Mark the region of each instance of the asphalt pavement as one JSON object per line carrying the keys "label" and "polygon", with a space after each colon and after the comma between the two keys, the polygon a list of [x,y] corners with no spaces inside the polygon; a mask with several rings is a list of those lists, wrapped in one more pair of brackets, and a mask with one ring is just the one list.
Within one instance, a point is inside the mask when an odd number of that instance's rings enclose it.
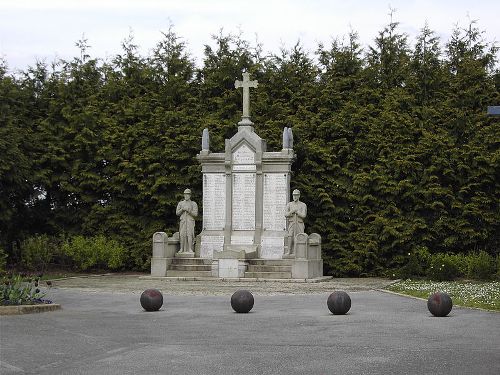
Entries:
{"label": "asphalt pavement", "polygon": [[[254,292],[255,306],[249,314],[235,314],[230,305],[231,290],[225,295],[171,295],[164,291],[164,304],[159,312],[144,312],[139,303],[140,292],[115,292],[54,287],[47,296],[62,305],[62,310],[38,314],[11,316],[0,316],[0,374],[218,374],[424,374],[500,374],[500,313],[455,307],[447,318],[436,318],[430,314],[424,301],[372,290],[350,291],[353,306],[347,315],[331,315],[326,304],[329,293],[276,295]],[[239,287],[253,290],[244,283]]]}

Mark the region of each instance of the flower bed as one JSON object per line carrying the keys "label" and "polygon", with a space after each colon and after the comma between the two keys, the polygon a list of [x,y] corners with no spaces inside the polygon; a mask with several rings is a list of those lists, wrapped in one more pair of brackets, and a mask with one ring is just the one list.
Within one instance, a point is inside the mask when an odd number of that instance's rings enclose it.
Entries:
{"label": "flower bed", "polygon": [[408,279],[391,285],[385,289],[396,292],[426,299],[433,293],[437,291],[448,293],[452,299],[454,304],[460,306],[482,308],[492,310],[500,311],[500,281],[490,282],[458,281],[448,282],[439,282],[423,280],[412,280]]}

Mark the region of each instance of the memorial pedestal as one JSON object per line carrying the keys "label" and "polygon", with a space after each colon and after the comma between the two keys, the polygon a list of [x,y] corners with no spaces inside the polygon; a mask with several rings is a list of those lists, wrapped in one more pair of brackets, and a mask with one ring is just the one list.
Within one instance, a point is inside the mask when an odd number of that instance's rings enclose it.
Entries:
{"label": "memorial pedestal", "polygon": [[175,257],[184,258],[195,258],[195,252],[177,252],[175,255]]}
{"label": "memorial pedestal", "polygon": [[[243,73],[243,81],[236,81],[234,86],[243,88],[243,114],[236,133],[232,138],[226,139],[224,152],[210,152],[209,129],[204,129],[202,136],[202,151],[196,156],[202,167],[203,195],[203,228],[197,239],[194,253],[175,253],[173,240],[158,236],[153,246],[152,275],[167,275],[171,257],[175,260],[174,270],[180,272],[188,267],[185,262],[192,262],[192,268],[199,267],[214,277],[243,278],[249,266],[248,274],[255,278],[311,278],[322,276],[322,267],[320,239],[318,235],[298,237],[292,254],[284,256],[288,240],[287,221],[285,214],[290,195],[291,166],[295,158],[293,147],[293,135],[290,128],[283,129],[283,147],[281,151],[268,152],[266,142],[256,134],[250,116],[249,87],[257,87],[257,81],[250,81],[248,73]],[[211,264],[211,271],[206,271],[207,263]]]}
{"label": "memorial pedestal", "polygon": [[153,256],[151,259],[151,276],[159,277],[163,277],[167,276],[167,271],[175,255],[179,248],[179,237],[177,231],[171,238],[164,232],[156,232],[153,236]]}

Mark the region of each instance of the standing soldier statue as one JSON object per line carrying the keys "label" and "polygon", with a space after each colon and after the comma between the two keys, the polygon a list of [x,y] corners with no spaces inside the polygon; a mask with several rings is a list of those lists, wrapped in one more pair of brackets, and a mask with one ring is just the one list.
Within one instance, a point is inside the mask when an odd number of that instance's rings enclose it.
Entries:
{"label": "standing soldier statue", "polygon": [[295,237],[297,234],[304,233],[304,220],[307,215],[307,205],[299,200],[300,196],[300,191],[296,189],[292,192],[293,201],[288,203],[286,207],[285,217],[287,218],[288,226],[288,250],[284,255],[294,255]]}
{"label": "standing soldier statue", "polygon": [[187,188],[184,192],[184,200],[180,201],[177,206],[176,213],[177,216],[180,216],[180,225],[179,229],[180,241],[180,253],[194,253],[193,248],[194,239],[195,219],[198,214],[198,209],[197,204],[193,201],[191,201],[191,190]]}

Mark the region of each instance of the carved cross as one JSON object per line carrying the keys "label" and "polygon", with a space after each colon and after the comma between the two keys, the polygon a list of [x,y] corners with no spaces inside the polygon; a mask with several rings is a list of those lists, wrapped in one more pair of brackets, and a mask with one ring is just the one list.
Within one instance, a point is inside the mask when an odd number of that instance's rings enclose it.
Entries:
{"label": "carved cross", "polygon": [[243,110],[242,119],[244,120],[250,118],[250,87],[255,88],[258,86],[258,80],[250,81],[250,74],[247,72],[242,73],[243,81],[235,80],[235,88],[243,88]]}

